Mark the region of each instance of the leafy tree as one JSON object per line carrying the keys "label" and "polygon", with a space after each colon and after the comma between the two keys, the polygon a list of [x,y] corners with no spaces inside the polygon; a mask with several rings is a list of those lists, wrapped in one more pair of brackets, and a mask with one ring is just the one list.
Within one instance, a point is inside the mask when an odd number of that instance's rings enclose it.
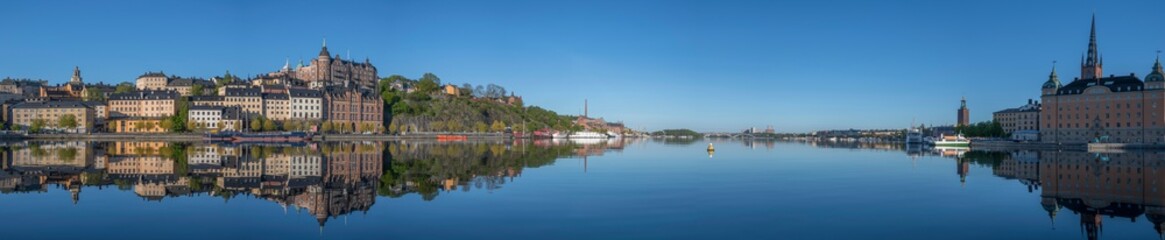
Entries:
{"label": "leafy tree", "polygon": [[203,85],[199,84],[194,84],[191,88],[191,95],[196,96],[201,96],[205,95],[205,90]]}
{"label": "leafy tree", "polygon": [[491,98],[499,98],[504,97],[506,92],[505,88],[495,84],[488,84],[487,88],[486,89],[486,97]]}
{"label": "leafy tree", "polygon": [[165,118],[167,119],[163,119],[160,124],[160,127],[167,130],[167,131],[171,131],[171,129],[173,129],[175,124],[174,123],[173,118]]}
{"label": "leafy tree", "polygon": [[267,120],[263,121],[263,130],[266,131],[274,131],[278,129],[277,124],[272,120]]}
{"label": "leafy tree", "polygon": [[45,126],[46,125],[46,121],[38,118],[33,120],[32,121],[29,128],[29,132],[35,133],[39,133]]}
{"label": "leafy tree", "polygon": [[71,114],[63,114],[58,118],[57,125],[60,127],[67,129],[74,129],[78,127],[78,122],[75,115]]}
{"label": "leafy tree", "polygon": [[501,132],[505,130],[505,124],[500,121],[496,120],[495,120],[490,127],[492,131],[497,132]]}
{"label": "leafy tree", "polygon": [[84,97],[83,95],[83,100],[88,101],[105,101],[105,97],[103,93],[99,90],[95,89],[86,89]]}
{"label": "leafy tree", "polygon": [[136,87],[133,83],[123,82],[116,85],[114,93],[122,93],[134,91]]}
{"label": "leafy tree", "polygon": [[253,131],[261,131],[264,125],[264,120],[259,117],[255,117],[251,119],[250,128]]}
{"label": "leafy tree", "polygon": [[140,131],[145,131],[146,127],[146,125],[145,121],[136,121],[135,123],[134,121],[134,126],[135,130]]}
{"label": "leafy tree", "polygon": [[437,91],[441,85],[440,80],[437,76],[431,73],[425,73],[419,80],[416,88],[419,92],[428,94]]}
{"label": "leafy tree", "polygon": [[399,127],[396,121],[392,121],[388,126],[387,130],[389,133],[393,133],[398,132],[399,128]]}
{"label": "leafy tree", "polygon": [[476,131],[477,132],[484,132],[488,131],[490,126],[483,122],[476,122],[474,126],[474,128]]}
{"label": "leafy tree", "polygon": [[157,127],[157,124],[153,121],[145,121],[144,126],[145,124],[145,129],[149,130],[151,131]]}
{"label": "leafy tree", "polygon": [[333,131],[334,127],[334,125],[332,121],[326,121],[322,124],[321,129],[321,131],[326,133],[330,133]]}

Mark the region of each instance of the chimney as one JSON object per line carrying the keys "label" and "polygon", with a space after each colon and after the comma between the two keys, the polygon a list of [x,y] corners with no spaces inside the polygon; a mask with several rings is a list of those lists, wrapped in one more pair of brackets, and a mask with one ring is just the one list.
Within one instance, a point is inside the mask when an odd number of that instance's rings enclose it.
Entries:
{"label": "chimney", "polygon": [[1033,104],[1033,99],[1030,99],[1029,97],[1028,102],[1029,105]]}

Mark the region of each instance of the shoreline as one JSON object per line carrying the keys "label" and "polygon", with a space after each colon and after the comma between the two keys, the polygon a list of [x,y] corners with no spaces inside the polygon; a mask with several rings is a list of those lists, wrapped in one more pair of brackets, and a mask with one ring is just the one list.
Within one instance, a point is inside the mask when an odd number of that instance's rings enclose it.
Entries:
{"label": "shoreline", "polygon": [[[0,134],[0,139],[8,141],[24,141],[28,140],[51,141],[55,140],[60,141],[156,141],[179,142],[204,142],[203,134],[176,133],[154,134],[99,133],[90,134],[32,134],[28,135],[6,134]],[[313,136],[312,140],[306,142],[328,142],[351,141],[389,141],[412,140],[429,140],[438,141],[438,135],[457,135],[466,136],[466,140],[506,140],[515,138],[502,134],[474,134],[452,133],[416,133],[405,135],[370,134],[322,134]]]}

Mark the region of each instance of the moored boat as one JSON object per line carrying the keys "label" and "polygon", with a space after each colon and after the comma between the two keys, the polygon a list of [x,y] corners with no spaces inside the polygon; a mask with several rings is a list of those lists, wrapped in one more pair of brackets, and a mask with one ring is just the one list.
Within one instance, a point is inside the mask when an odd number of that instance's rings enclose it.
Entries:
{"label": "moored boat", "polygon": [[961,147],[970,147],[970,140],[966,139],[963,135],[959,134],[960,135],[948,136],[941,135],[937,138],[935,138],[928,143],[935,146]]}

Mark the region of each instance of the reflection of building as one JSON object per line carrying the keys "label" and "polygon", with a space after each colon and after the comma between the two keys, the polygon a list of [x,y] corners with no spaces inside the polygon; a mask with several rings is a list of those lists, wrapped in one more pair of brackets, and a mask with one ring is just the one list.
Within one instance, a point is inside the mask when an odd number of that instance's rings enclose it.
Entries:
{"label": "reflection of building", "polygon": [[1134,219],[1143,214],[1148,215],[1160,235],[1160,225],[1165,222],[1161,211],[1165,205],[1165,191],[1158,190],[1165,186],[1165,162],[1160,161],[1165,158],[1165,153],[1147,152],[1108,153],[1060,152],[1040,152],[1038,164],[1038,180],[1041,187],[1041,203],[1053,219],[1061,208],[1066,208],[1079,215],[1081,226],[1087,238],[1096,239],[1101,232],[1102,216]]}

